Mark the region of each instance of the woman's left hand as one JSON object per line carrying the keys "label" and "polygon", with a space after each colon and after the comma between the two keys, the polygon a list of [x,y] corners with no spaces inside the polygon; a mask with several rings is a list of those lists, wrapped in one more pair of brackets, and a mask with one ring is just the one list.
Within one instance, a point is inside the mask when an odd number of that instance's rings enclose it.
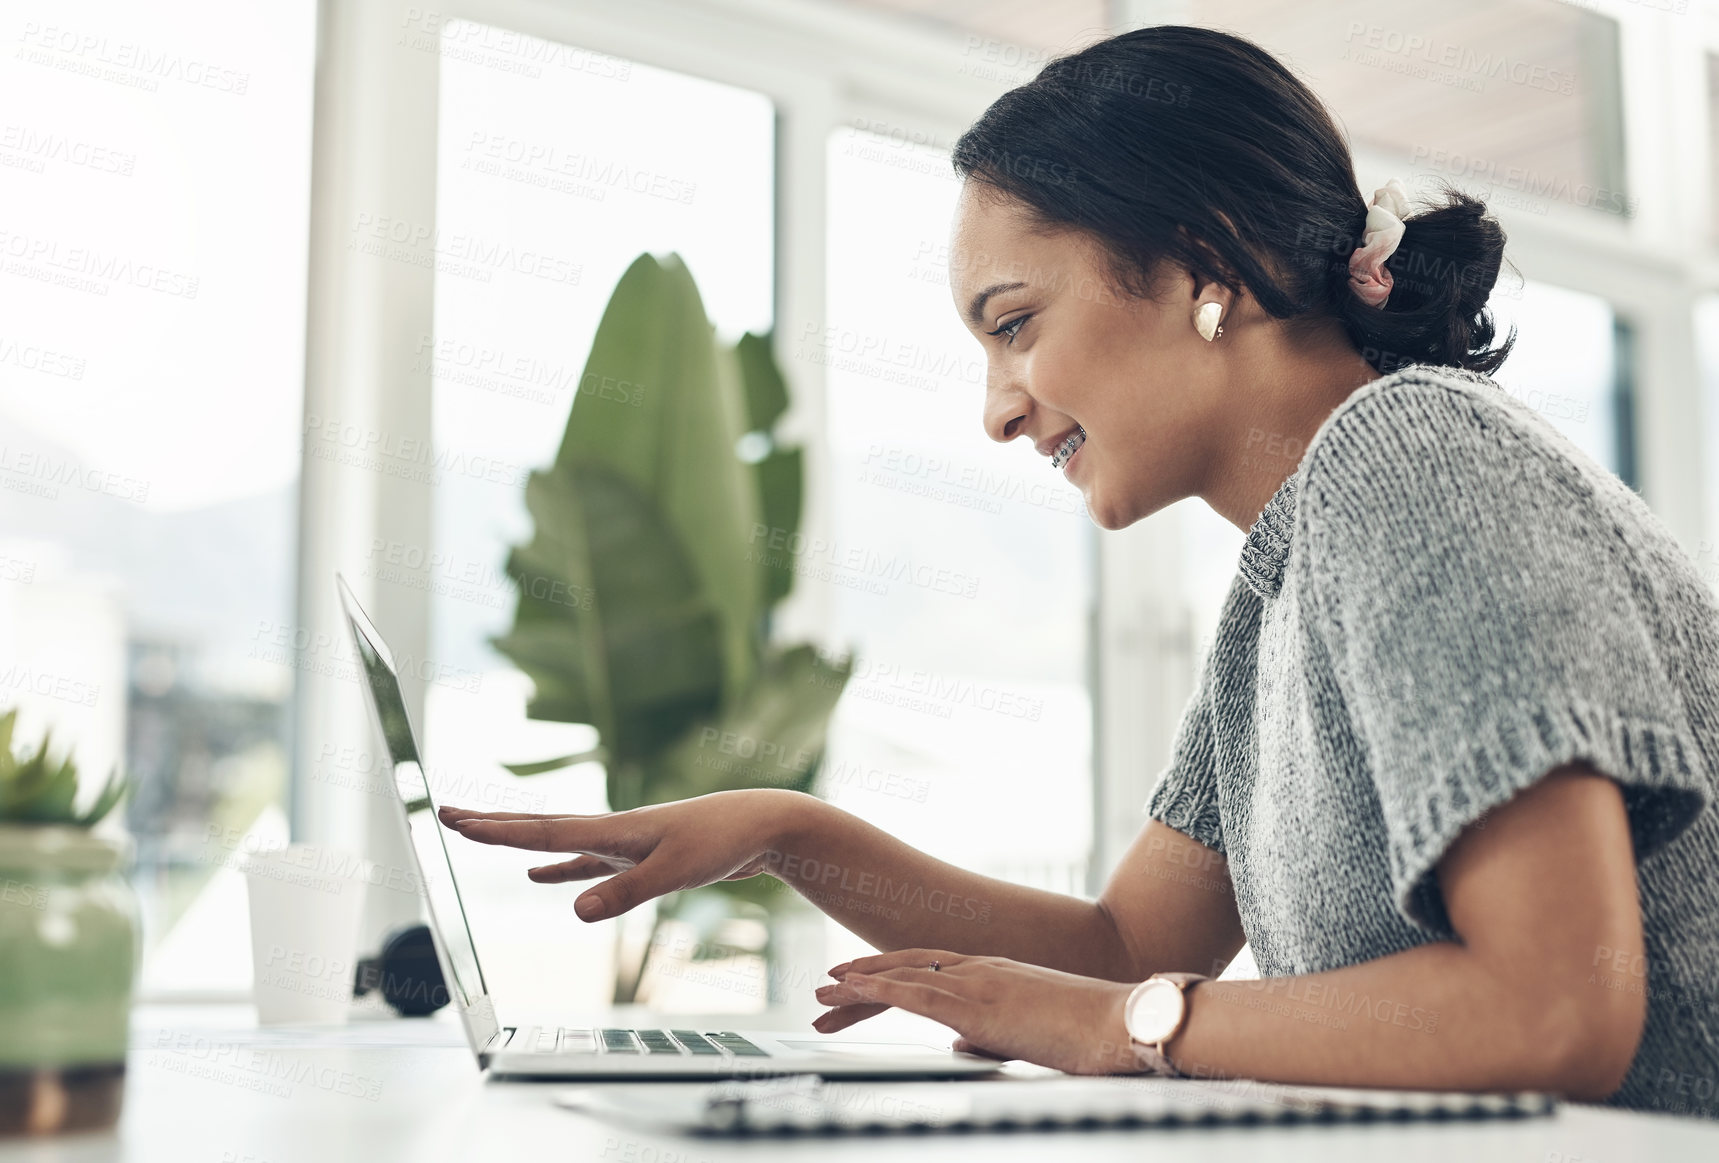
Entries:
{"label": "woman's left hand", "polygon": [[1019,1059],[1075,1074],[1133,1073],[1140,1071],[1124,1022],[1124,1005],[1134,985],[1089,978],[997,957],[963,955],[944,951],[915,949],[863,957],[830,970],[837,982],[815,991],[819,1002],[835,1007],[813,1022],[821,1033],[835,1032],[892,1006],[922,1015],[952,1028],[960,1035],[952,1049],[1004,1059]]}

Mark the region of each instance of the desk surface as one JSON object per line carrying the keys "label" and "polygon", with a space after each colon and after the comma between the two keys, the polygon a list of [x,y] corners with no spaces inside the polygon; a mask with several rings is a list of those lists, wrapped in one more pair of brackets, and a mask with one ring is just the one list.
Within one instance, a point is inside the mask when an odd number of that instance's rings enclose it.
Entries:
{"label": "desk surface", "polygon": [[1272,1161],[1390,1160],[1394,1163],[1626,1163],[1719,1157],[1719,1123],[1566,1105],[1555,1118],[1477,1123],[1156,1130],[724,1141],[648,1134],[553,1105],[552,1095],[570,1083],[492,1083],[477,1070],[455,1027],[441,1022],[366,1022],[335,1035],[345,1046],[253,1029],[248,1006],[223,1009],[144,1009],[137,1014],[122,1122],[116,1132],[41,1140],[0,1140],[0,1163],[346,1163],[590,1160],[606,1163],[721,1163],[728,1160],[874,1160],[884,1157],[1036,1163],[1052,1151],[1078,1149],[1082,1160],[1140,1160],[1148,1138],[1153,1160]]}

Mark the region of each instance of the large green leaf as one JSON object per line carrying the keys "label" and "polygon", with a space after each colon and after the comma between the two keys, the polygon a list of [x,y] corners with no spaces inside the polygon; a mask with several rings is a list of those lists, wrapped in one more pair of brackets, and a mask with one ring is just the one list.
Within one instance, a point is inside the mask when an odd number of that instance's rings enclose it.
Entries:
{"label": "large green leaf", "polygon": [[760,515],[755,481],[735,450],[748,421],[739,386],[721,382],[734,373],[720,356],[695,283],[678,254],[660,261],[645,253],[622,276],[600,322],[555,467],[559,473],[576,464],[609,466],[651,498],[685,553],[717,617],[723,656],[724,690],[739,691],[749,684],[757,659],[755,637],[765,610],[761,574],[748,557],[748,539]]}
{"label": "large green leaf", "polygon": [[749,433],[766,442],[752,468],[759,499],[760,516],[749,537],[749,556],[759,566],[766,610],[784,598],[792,590],[796,556],[790,547],[796,546],[802,507],[803,456],[799,447],[784,447],[775,441],[773,428],[790,404],[787,386],[774,359],[770,336],[747,332],[726,355],[733,361],[745,401]]}
{"label": "large green leaf", "polygon": [[737,342],[734,349],[743,385],[748,431],[770,432],[789,405],[790,399],[786,384],[774,359],[770,336],[747,332]]}
{"label": "large green leaf", "polygon": [[792,591],[802,499],[803,455],[799,448],[773,450],[753,467],[760,497],[761,519],[751,538],[753,556],[760,569],[766,599],[771,606]]}
{"label": "large green leaf", "polygon": [[[779,647],[768,642],[768,611],[792,589],[803,494],[804,454],[776,443],[773,430],[790,400],[768,336],[746,334],[732,347],[718,344],[692,279],[678,256],[640,256],[620,280],[600,323],[560,448],[550,469],[532,474],[525,494],[534,536],[511,552],[507,571],[521,590],[513,628],[494,643],[529,675],[535,688],[527,713],[536,718],[592,723],[602,739],[599,751],[513,766],[522,775],[601,755],[611,809],[619,810],[733,788],[779,787],[811,791],[823,753],[829,718],[849,675],[851,660],[827,661],[809,646]],[[772,902],[765,879],[724,885],[732,895]],[[738,447],[743,434],[753,434],[745,460]]]}
{"label": "large green leaf", "polygon": [[810,791],[823,755],[829,718],[851,672],[851,659],[829,662],[808,645],[771,650],[764,656],[756,682],[726,713],[697,724],[671,748],[643,765],[640,804],[667,802],[719,790],[765,787]]}
{"label": "large green leaf", "polygon": [[602,642],[599,633],[601,611],[592,570],[583,504],[576,495],[574,470],[530,473],[525,498],[534,526],[532,541],[511,550],[506,569],[518,588],[514,630],[491,643],[533,679],[535,693],[527,713],[536,718],[593,724],[605,740],[614,733],[614,717]]}
{"label": "large green leaf", "polygon": [[[533,477],[528,496],[538,526],[533,541],[510,554],[509,572],[521,586],[520,614],[513,629],[494,644],[532,678],[536,690],[527,711],[533,718],[594,722],[616,764],[644,758],[668,745],[694,722],[715,712],[722,700],[722,661],[718,617],[679,543],[648,496],[629,479],[606,465],[570,462]],[[554,535],[568,514],[577,514],[585,542],[581,552],[570,538]],[[571,565],[584,576],[584,589],[554,588],[552,581]],[[600,675],[606,696],[601,707],[591,698],[591,675]]]}

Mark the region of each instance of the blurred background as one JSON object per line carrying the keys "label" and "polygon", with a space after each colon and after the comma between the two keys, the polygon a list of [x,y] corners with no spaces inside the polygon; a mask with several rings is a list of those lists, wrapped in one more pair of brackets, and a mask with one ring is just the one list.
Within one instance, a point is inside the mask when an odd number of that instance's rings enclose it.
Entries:
{"label": "blurred background", "polygon": [[[603,304],[640,252],[683,256],[721,339],[769,330],[793,403],[781,429],[808,452],[803,531],[816,541],[775,629],[859,660],[832,722],[820,793],[942,858],[1021,883],[1093,896],[1138,827],[1237,562],[1243,534],[1191,499],[1117,534],[1095,530],[1077,494],[1025,444],[995,445],[980,430],[984,357],[949,305],[947,230],[957,190],[946,155],[968,122],[1053,56],[1142,23],[1199,23],[1244,34],[1281,56],[1324,97],[1350,136],[1364,193],[1397,175],[1414,190],[1447,178],[1487,199],[1512,240],[1493,308],[1521,337],[1498,380],[1638,490],[1715,579],[1719,489],[1719,4],[1709,0],[1326,0],[627,0],[287,0],[243,7],[206,0],[12,0],[0,31],[0,497],[0,708],[20,707],[22,736],[59,731],[93,769],[121,762],[141,781],[125,809],[145,912],[144,996],[240,996],[251,980],[239,852],[292,837],[390,852],[386,769],[373,753],[331,580],[342,569],[403,658],[432,783],[449,802],[519,811],[604,811],[597,766],[517,778],[500,765],[592,743],[589,729],[526,719],[527,680],[488,644],[514,616],[506,550],[531,533],[522,482],[556,452]],[[618,947],[611,930],[572,918],[573,891],[526,884],[527,855],[464,846],[457,852],[491,986],[516,1009],[606,1002]],[[760,973],[732,967],[658,984],[663,1008],[746,1009],[763,1003]],[[372,937],[416,911],[414,899],[378,888],[367,925]],[[805,956],[820,968],[864,947],[830,921]],[[853,561],[911,563],[887,580]]]}

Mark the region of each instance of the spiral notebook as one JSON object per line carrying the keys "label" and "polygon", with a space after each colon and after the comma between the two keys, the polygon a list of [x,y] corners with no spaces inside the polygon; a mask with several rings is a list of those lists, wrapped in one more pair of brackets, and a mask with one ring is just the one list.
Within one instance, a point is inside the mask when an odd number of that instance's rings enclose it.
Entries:
{"label": "spiral notebook", "polygon": [[1558,1101],[1546,1094],[1435,1092],[1274,1085],[1242,1080],[1217,1081],[1138,1077],[1055,1077],[972,1081],[866,1083],[798,1075],[774,1079],[725,1081],[670,1090],[662,1086],[618,1086],[563,1092],[556,1097],[558,1104],[654,1129],[713,1136],[950,1131],[1089,1129],[1096,1128],[1514,1118],[1549,1115]]}

